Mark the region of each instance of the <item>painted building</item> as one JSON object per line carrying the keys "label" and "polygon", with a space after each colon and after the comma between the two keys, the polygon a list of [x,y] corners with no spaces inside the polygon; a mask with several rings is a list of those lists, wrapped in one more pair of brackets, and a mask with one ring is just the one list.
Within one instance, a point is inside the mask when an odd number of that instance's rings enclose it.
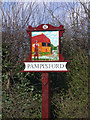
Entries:
{"label": "painted building", "polygon": [[38,50],[40,52],[51,52],[51,42],[49,38],[45,35],[42,33],[42,34],[32,37],[32,52],[34,52],[34,47],[33,47],[36,41],[37,41],[39,45]]}

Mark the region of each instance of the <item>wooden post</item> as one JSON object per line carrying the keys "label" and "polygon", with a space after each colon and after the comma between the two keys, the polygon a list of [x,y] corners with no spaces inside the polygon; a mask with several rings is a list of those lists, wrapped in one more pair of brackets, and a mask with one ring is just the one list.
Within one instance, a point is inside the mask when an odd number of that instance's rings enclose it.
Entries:
{"label": "wooden post", "polygon": [[46,119],[49,120],[50,118],[50,86],[49,73],[42,73],[42,78],[41,76],[42,84],[42,120]]}

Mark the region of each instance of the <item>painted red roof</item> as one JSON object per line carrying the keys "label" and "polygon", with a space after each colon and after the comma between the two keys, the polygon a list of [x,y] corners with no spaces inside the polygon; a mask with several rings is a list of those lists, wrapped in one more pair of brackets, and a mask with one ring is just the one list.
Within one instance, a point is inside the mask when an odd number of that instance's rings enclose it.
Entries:
{"label": "painted red roof", "polygon": [[51,43],[50,39],[47,37],[45,36],[47,35],[42,34],[32,37],[32,44],[34,44],[37,39],[38,44],[40,42],[46,42]]}

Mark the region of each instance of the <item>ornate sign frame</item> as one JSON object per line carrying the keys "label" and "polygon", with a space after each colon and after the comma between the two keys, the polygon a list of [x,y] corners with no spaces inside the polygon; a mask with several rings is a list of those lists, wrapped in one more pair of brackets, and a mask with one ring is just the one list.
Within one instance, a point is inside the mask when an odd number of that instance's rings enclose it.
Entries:
{"label": "ornate sign frame", "polygon": [[[62,25],[58,26],[60,27],[53,26],[49,24],[42,24],[36,27],[28,26],[28,29],[26,30],[29,35],[30,39],[30,52],[29,56],[26,61],[21,61],[25,63],[25,67],[24,71],[20,71],[23,72],[69,72],[66,68],[67,61],[68,62],[70,62],[70,60],[64,60],[64,58],[61,53],[61,37],[63,37],[63,33],[65,32],[64,26]],[[57,60],[48,61],[46,60],[32,60],[32,32],[36,32],[39,31],[58,31],[59,33],[59,60],[55,61]],[[34,67],[37,66],[36,68]]]}

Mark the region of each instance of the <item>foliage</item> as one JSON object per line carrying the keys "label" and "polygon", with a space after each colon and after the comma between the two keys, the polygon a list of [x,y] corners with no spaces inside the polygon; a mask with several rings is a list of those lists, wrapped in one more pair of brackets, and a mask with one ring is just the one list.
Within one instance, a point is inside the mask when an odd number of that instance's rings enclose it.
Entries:
{"label": "foliage", "polygon": [[[86,56],[84,50],[81,54],[83,55],[80,55],[80,53],[74,55],[73,53],[73,58],[70,63],[70,65],[68,69],[70,69],[71,72],[66,74],[66,79],[64,78],[65,80],[63,84],[62,85],[63,89],[59,88],[56,92],[54,92],[52,99],[52,109],[54,109],[52,118],[76,118],[78,115],[78,118],[87,118],[88,114],[88,96],[87,98],[88,92],[88,86],[87,88],[88,84],[88,57]],[[59,84],[59,81],[57,81],[58,83],[56,84]],[[66,84],[68,86],[63,86]],[[60,85],[62,83],[61,81]],[[62,78],[61,79],[62,81]]]}
{"label": "foliage", "polygon": [[42,97],[41,92],[42,94],[41,79],[41,73],[21,73],[20,71],[24,69],[24,65],[20,61],[24,60],[28,57],[30,49],[30,40],[27,35],[26,30],[28,25],[37,26],[44,23],[46,24],[49,23],[53,25],[58,26],[62,23],[65,27],[65,32],[63,37],[61,40],[61,52],[66,60],[71,60],[67,67],[72,72],[66,73],[50,73],[51,87],[51,118],[57,120],[60,118],[88,118],[88,30],[87,26],[88,18],[88,10],[85,4],[81,2],[77,4],[73,3],[65,3],[61,4],[57,2],[49,3],[42,3],[30,2],[25,5],[24,3],[10,2],[11,3],[5,2],[7,3],[3,3],[1,10],[2,10],[2,65],[2,91],[3,95],[2,99],[3,111],[3,119],[16,118],[41,118],[41,109]]}
{"label": "foliage", "polygon": [[57,46],[56,48],[52,43],[51,46],[52,50],[57,50]]}
{"label": "foliage", "polygon": [[[41,92],[40,87],[41,89],[41,84],[38,82],[40,78],[40,73],[36,74],[37,73],[22,73],[19,71],[23,69],[23,65],[22,67],[21,63],[16,66],[17,67],[17,71],[15,73],[13,77],[12,78],[12,73],[13,69],[9,60],[10,54],[10,47],[7,45],[3,43],[3,57],[2,55],[3,60],[1,61],[3,61],[2,66],[3,64],[3,68],[2,72],[3,72],[2,78],[3,82],[2,83],[3,99],[3,117],[6,118],[19,118],[17,117],[24,118],[30,118],[41,117]],[[36,105],[37,107],[35,110]],[[7,59],[4,58],[7,57]],[[37,77],[38,75],[38,79]]]}

